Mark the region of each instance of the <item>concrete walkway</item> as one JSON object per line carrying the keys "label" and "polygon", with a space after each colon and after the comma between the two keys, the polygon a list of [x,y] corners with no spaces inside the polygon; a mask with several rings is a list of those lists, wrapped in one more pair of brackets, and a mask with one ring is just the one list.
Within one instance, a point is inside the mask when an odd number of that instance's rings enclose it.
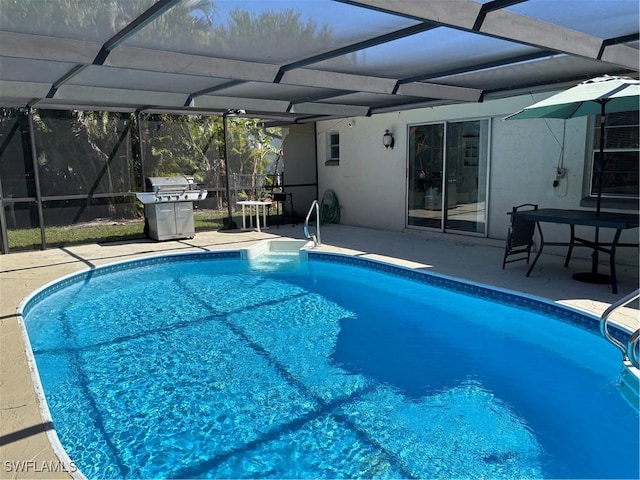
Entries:
{"label": "concrete walkway", "polygon": [[[0,478],[68,478],[68,474],[60,471],[60,464],[46,434],[53,426],[44,423],[32,381],[21,331],[16,314],[17,307],[31,292],[64,275],[115,262],[168,252],[181,252],[244,248],[264,239],[280,237],[303,238],[301,225],[273,228],[262,232],[246,231],[210,232],[198,233],[193,240],[159,242],[145,241],[83,245],[33,252],[16,253],[0,256]],[[394,233],[340,225],[327,225],[321,230],[323,244],[319,249],[372,258],[452,276],[544,298],[582,310],[599,315],[611,304],[637,288],[639,283],[637,266],[618,265],[619,293],[613,296],[610,286],[580,283],[571,278],[572,273],[590,270],[588,260],[575,258],[568,269],[563,267],[562,251],[543,254],[530,278],[525,277],[527,266],[522,262],[511,264],[502,271],[503,242],[461,236],[424,233]],[[640,319],[637,302],[614,313],[612,320],[633,329],[640,327]]]}

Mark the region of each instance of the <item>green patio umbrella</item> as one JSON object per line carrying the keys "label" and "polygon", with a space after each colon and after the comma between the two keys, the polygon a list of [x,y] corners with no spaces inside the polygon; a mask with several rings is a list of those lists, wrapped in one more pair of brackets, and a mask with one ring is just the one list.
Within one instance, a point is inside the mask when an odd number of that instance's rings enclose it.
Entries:
{"label": "green patio umbrella", "polygon": [[566,119],[589,115],[612,113],[619,112],[639,110],[640,80],[625,77],[603,76],[586,81],[508,116],[504,119],[553,118]]}
{"label": "green patio umbrella", "polygon": [[[640,80],[631,78],[606,75],[588,80],[506,117],[505,120],[518,119],[550,118],[567,119],[583,116],[601,114],[599,153],[596,163],[597,185],[596,213],[600,215],[602,190],[602,176],[605,166],[604,146],[606,142],[605,136],[606,114],[611,113],[640,110]],[[597,273],[599,231],[596,227],[592,271],[586,274],[576,274],[576,278],[595,283],[608,283],[608,277]]]}

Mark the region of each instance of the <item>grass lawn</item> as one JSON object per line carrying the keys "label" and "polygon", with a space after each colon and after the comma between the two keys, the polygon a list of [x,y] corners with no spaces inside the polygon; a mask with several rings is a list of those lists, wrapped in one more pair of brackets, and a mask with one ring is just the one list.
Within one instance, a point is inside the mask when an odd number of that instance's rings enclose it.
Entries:
{"label": "grass lawn", "polygon": [[[47,247],[57,247],[89,243],[133,240],[144,238],[144,219],[99,219],[91,222],[65,226],[45,227],[45,233]],[[39,249],[41,244],[40,228],[30,228],[28,229],[8,229],[9,250],[14,251]],[[227,211],[205,210],[195,210],[194,219],[196,231],[208,231],[221,229],[223,225],[223,220],[227,215]]]}

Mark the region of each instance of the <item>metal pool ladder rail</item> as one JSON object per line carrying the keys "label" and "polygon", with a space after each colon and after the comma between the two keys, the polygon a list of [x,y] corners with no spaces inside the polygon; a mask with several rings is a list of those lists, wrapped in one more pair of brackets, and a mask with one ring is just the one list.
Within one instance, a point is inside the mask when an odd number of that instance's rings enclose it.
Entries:
{"label": "metal pool ladder rail", "polygon": [[609,317],[615,310],[628,304],[640,297],[640,289],[638,289],[613,304],[605,310],[600,319],[600,333],[606,338],[622,352],[623,357],[623,361],[629,361],[633,367],[640,369],[640,362],[638,356],[638,346],[640,339],[640,328],[635,330],[628,339],[626,346],[619,340],[612,336],[608,329],[608,321]]}
{"label": "metal pool ladder rail", "polygon": [[[318,201],[314,200],[311,205],[306,217],[304,227],[304,234],[307,239],[312,239],[315,247],[321,244],[320,229],[320,207]],[[309,233],[309,221],[312,213],[315,208],[316,215],[316,234],[314,235]]]}

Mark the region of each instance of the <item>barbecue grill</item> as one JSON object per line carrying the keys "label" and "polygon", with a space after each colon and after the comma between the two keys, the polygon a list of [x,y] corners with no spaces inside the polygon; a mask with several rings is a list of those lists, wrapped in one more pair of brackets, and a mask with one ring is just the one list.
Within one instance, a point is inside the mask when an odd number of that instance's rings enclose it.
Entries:
{"label": "barbecue grill", "polygon": [[135,194],[145,207],[145,218],[149,237],[158,240],[163,240],[187,238],[194,238],[195,230],[193,214],[193,202],[205,199],[207,195],[207,190],[200,190],[198,185],[193,182],[193,178],[184,176],[171,176],[169,177],[147,177],[146,184],[147,192],[139,192]]}

